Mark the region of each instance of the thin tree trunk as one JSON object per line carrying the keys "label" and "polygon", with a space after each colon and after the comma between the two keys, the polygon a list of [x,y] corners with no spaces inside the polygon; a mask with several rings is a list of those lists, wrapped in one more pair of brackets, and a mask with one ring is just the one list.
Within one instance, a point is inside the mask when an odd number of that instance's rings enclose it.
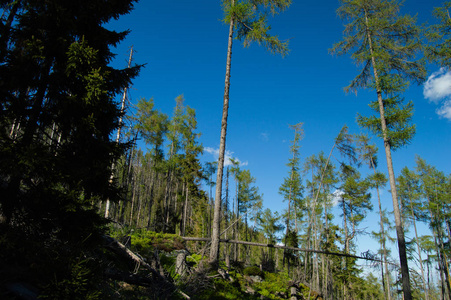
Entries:
{"label": "thin tree trunk", "polygon": [[[134,206],[136,190],[135,181],[133,184],[133,189],[131,205],[130,214],[129,224],[130,226],[132,225],[133,215]],[[135,180],[136,182],[136,179]]]}
{"label": "thin tree trunk", "polygon": [[[426,283],[424,273],[423,265],[423,261],[421,255],[421,250],[418,237],[416,222],[413,205],[410,196],[409,197],[409,201],[414,228],[415,233],[415,237],[419,259],[421,274],[422,279],[423,283],[423,287],[425,292],[425,299],[427,300],[429,299],[429,295],[428,290],[426,287]],[[410,195],[410,190],[409,193]]]}
{"label": "thin tree trunk", "polygon": [[[387,163],[387,167],[389,175],[389,179],[391,190],[395,220],[398,245],[400,263],[401,267],[402,281],[404,300],[412,300],[412,297],[410,283],[410,279],[404,233],[401,220],[401,213],[400,213],[396,186],[396,182],[393,168],[393,164],[391,154],[391,148],[389,139],[387,135],[387,127],[385,117],[384,105],[380,85],[378,74],[378,69],[376,65],[376,59],[374,53],[373,53],[372,38],[369,30],[367,30],[367,34],[372,63],[377,95],[379,106],[381,126]],[[369,28],[367,16],[366,18],[366,27]]]}
{"label": "thin tree trunk", "polygon": [[[119,118],[117,133],[116,138],[116,143],[119,143],[123,121],[123,115],[125,111],[125,107],[126,97],[128,87],[125,87],[124,90],[121,103],[120,117]],[[107,197],[105,208],[105,214],[104,216],[107,220],[109,217],[110,203],[110,199],[108,198]],[[110,186],[112,184],[114,176],[115,163],[113,162],[112,164],[110,177],[109,182]],[[128,64],[128,68],[130,68],[133,54],[133,47],[131,47],[130,52]]]}
{"label": "thin tree trunk", "polygon": [[[323,272],[323,279],[324,277],[323,284],[323,292],[326,300],[327,298],[328,300],[329,289],[328,291],[329,269],[329,261],[327,257],[323,255],[323,260],[322,260],[325,266],[324,265]],[[325,225],[325,227],[324,232],[325,230],[326,245],[328,245],[329,235],[329,231],[328,226],[329,228],[328,221],[328,216],[327,203],[328,202],[324,201]],[[324,189],[323,190],[325,193]]]}
{"label": "thin tree trunk", "polygon": [[[385,269],[385,281],[384,278],[384,273],[382,269],[382,278],[384,290],[384,295],[386,299],[391,300],[391,294],[390,277],[388,269],[387,260],[386,242],[385,233],[381,205],[380,194],[378,184],[376,187],[378,202],[379,213],[380,219],[380,228],[382,237],[381,244],[383,252],[383,262],[384,260],[383,266]],[[375,175],[376,175],[376,171],[373,159],[371,157],[371,166]]]}
{"label": "thin tree trunk", "polygon": [[[348,254],[349,250],[349,237],[347,225],[347,216],[345,207],[345,203],[344,199],[342,199],[343,211],[344,233],[345,231],[345,254]],[[343,293],[343,299],[347,299],[347,292],[348,276],[344,276]],[[344,268],[347,274],[348,270],[347,266],[348,266],[346,257],[343,257],[344,264],[343,268]]]}
{"label": "thin tree trunk", "polygon": [[[231,64],[232,50],[235,16],[232,14],[230,21],[228,42],[227,59],[226,66],[225,85],[224,96],[223,111],[221,125],[221,131],[218,164],[214,211],[214,217],[212,227],[212,237],[209,262],[212,266],[216,266],[218,264],[219,254],[219,248],[220,216],[221,204],[222,184],[224,161],[226,141],[227,124],[229,101],[230,78]],[[234,0],[231,0],[231,6],[234,7]]]}
{"label": "thin tree trunk", "polygon": [[[225,218],[225,227],[228,228],[228,216],[229,196],[229,167],[227,167],[226,174],[226,192],[225,196],[226,202],[224,214]],[[227,243],[225,246],[225,253],[224,253],[226,265],[228,270],[230,270],[231,266],[230,263],[230,259],[229,246]],[[225,233],[225,237],[227,240],[227,230]]]}
{"label": "thin tree trunk", "polygon": [[186,221],[187,215],[188,201],[189,189],[188,184],[186,184],[185,201],[184,208],[183,219],[182,236],[185,236],[186,232]]}
{"label": "thin tree trunk", "polygon": [[[147,228],[149,229],[151,226],[152,218],[153,206],[155,202],[154,199],[154,190],[155,182],[157,178],[157,172],[153,171],[152,172],[152,167],[151,170],[149,172],[151,175],[151,179],[149,191],[149,204],[148,217]],[[155,162],[152,163],[155,164]]]}

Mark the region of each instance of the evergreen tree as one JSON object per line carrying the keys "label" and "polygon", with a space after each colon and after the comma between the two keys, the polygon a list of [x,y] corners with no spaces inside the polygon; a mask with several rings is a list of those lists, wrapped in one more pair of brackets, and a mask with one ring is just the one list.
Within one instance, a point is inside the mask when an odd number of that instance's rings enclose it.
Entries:
{"label": "evergreen tree", "polygon": [[368,164],[369,167],[373,170],[373,174],[368,177],[369,183],[371,187],[376,189],[377,195],[380,220],[379,219],[380,229],[379,236],[378,238],[381,244],[382,253],[382,257],[384,264],[386,278],[384,278],[384,272],[382,268],[382,276],[384,291],[384,296],[389,300],[391,299],[390,286],[390,278],[389,274],[387,261],[388,253],[386,247],[386,241],[384,224],[385,224],[384,220],[383,213],[380,196],[380,192],[379,188],[385,187],[387,180],[384,174],[380,173],[376,169],[378,162],[377,155],[378,148],[374,145],[369,144],[369,140],[368,136],[362,134],[355,137],[358,145],[358,150],[361,161]]}
{"label": "evergreen tree", "polygon": [[155,188],[158,175],[161,173],[164,167],[164,153],[162,148],[164,141],[164,137],[168,130],[168,116],[160,112],[154,108],[154,100],[152,99],[147,100],[143,98],[137,102],[137,110],[135,118],[135,128],[146,144],[150,149],[149,157],[150,165],[149,175],[151,181],[147,183],[149,191],[148,218],[147,227],[151,226],[152,222],[155,223],[155,219],[151,218],[152,214],[156,214]]}
{"label": "evergreen tree", "polygon": [[438,19],[439,23],[431,26],[428,30],[427,35],[429,42],[426,48],[426,53],[429,59],[440,64],[442,67],[449,68],[451,65],[451,19],[450,15],[451,1],[446,1],[448,2],[443,2],[443,6],[434,8],[433,15]]}
{"label": "evergreen tree", "polygon": [[[9,243],[16,255],[27,257],[38,266],[32,267],[25,261],[22,266],[16,266],[17,276],[26,278],[30,283],[48,287],[44,293],[57,294],[60,299],[65,297],[84,298],[90,296],[88,286],[96,285],[95,281],[89,281],[83,293],[75,295],[65,295],[60,284],[71,275],[71,267],[81,266],[77,263],[89,256],[88,252],[100,242],[100,226],[105,222],[97,213],[96,204],[107,199],[115,202],[118,198],[118,189],[110,181],[112,163],[122,154],[125,147],[110,138],[119,125],[120,108],[114,98],[130,83],[139,70],[138,65],[124,70],[115,69],[108,65],[114,55],[109,49],[125,38],[127,32],[108,31],[103,25],[109,21],[130,12],[135,1],[109,2],[95,0],[91,1],[23,1],[2,1],[1,6],[10,5],[8,20],[1,25],[0,86],[2,112],[0,116],[0,155],[1,233],[9,232]],[[14,253],[2,251],[1,264],[5,267]],[[25,239],[29,245],[25,248],[18,243]],[[83,267],[90,268],[88,263],[83,263]]]}
{"label": "evergreen tree", "polygon": [[[421,189],[423,196],[426,200],[424,206],[427,208],[429,216],[428,220],[434,237],[434,241],[438,258],[439,271],[441,282],[442,297],[445,297],[446,291],[451,295],[451,282],[450,269],[448,259],[448,252],[445,245],[447,244],[446,239],[445,226],[449,229],[449,210],[447,206],[447,201],[449,198],[449,188],[447,184],[447,179],[442,172],[438,171],[435,167],[428,165],[424,159],[417,157],[416,160],[416,170],[421,183]],[[448,230],[448,244],[451,239],[450,231]]]}
{"label": "evergreen tree", "polygon": [[289,160],[287,165],[289,168],[289,177],[285,178],[283,183],[279,189],[279,193],[283,195],[285,201],[288,201],[288,207],[286,220],[285,224],[286,228],[286,237],[291,229],[292,204],[293,202],[294,213],[295,231],[294,229],[295,234],[298,234],[298,228],[297,224],[298,216],[298,210],[301,209],[301,204],[303,188],[301,178],[299,171],[299,150],[300,146],[299,144],[303,136],[303,132],[302,127],[303,123],[299,123],[294,125],[290,125],[290,128],[294,130],[294,138],[291,145],[290,150],[292,156]]}
{"label": "evergreen tree", "polygon": [[192,194],[196,194],[200,188],[200,180],[204,177],[199,157],[202,153],[203,149],[202,145],[197,141],[200,136],[200,133],[196,133],[197,125],[195,110],[188,106],[187,105],[184,126],[182,133],[182,144],[184,151],[181,164],[182,177],[185,187],[185,196],[181,221],[181,235],[185,235],[186,229],[188,207],[190,206],[189,199]]}
{"label": "evergreen tree", "polygon": [[[412,300],[404,234],[401,222],[391,151],[404,145],[410,141],[414,132],[413,128],[407,124],[412,112],[408,104],[405,111],[400,107],[401,99],[399,95],[407,84],[406,80],[411,79],[420,83],[424,78],[425,74],[424,62],[415,60],[416,53],[422,48],[419,39],[419,30],[413,18],[407,15],[399,16],[399,2],[395,0],[343,0],[337,14],[343,19],[349,20],[344,32],[344,40],[336,44],[330,52],[340,54],[352,53],[352,58],[359,64],[363,65],[361,72],[345,90],[355,91],[359,88],[371,87],[376,91],[377,99],[371,106],[379,111],[379,118],[370,119],[361,118],[359,123],[365,127],[369,127],[383,139],[386,156],[396,224],[399,254],[402,272],[403,291],[405,300]],[[379,121],[377,125],[369,121]]]}
{"label": "evergreen tree", "polygon": [[420,200],[421,193],[420,182],[418,175],[411,171],[406,167],[401,170],[401,174],[397,179],[397,188],[399,191],[399,197],[401,201],[403,210],[407,212],[404,214],[410,218],[413,223],[415,236],[415,242],[417,246],[418,259],[420,265],[421,277],[423,284],[423,288],[425,292],[425,299],[428,300],[429,298],[428,293],[423,266],[423,262],[421,252],[417,227],[416,220],[425,220],[426,218],[425,213],[423,208],[423,204]]}
{"label": "evergreen tree", "polygon": [[288,51],[287,42],[280,41],[277,36],[270,35],[269,31],[270,27],[267,23],[267,16],[276,14],[281,11],[285,10],[291,4],[291,0],[223,0],[222,2],[225,15],[224,22],[229,25],[227,56],[223,105],[223,110],[221,124],[220,144],[219,153],[216,191],[215,195],[214,218],[212,226],[212,239],[210,253],[210,263],[217,266],[219,255],[220,214],[222,195],[222,183],[225,153],[229,97],[231,66],[232,47],[234,36],[238,39],[243,41],[244,46],[249,46],[253,41],[263,45],[273,53],[280,53],[284,56]]}

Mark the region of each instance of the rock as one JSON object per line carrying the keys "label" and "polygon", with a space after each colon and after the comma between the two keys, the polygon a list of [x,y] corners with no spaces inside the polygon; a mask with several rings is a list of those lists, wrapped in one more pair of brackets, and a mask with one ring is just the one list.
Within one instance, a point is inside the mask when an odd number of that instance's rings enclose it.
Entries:
{"label": "rock", "polygon": [[246,287],[246,291],[244,291],[248,294],[253,295],[255,294],[255,290],[252,288],[248,286]]}
{"label": "rock", "polygon": [[279,291],[275,293],[275,297],[276,295],[277,297],[286,299],[287,297],[286,298],[286,293],[284,292],[279,292]]}
{"label": "rock", "polygon": [[252,281],[254,283],[261,283],[263,281],[262,277],[261,277],[257,275],[255,276],[249,276],[249,277]]}
{"label": "rock", "polygon": [[186,257],[188,256],[189,252],[185,250],[180,250],[182,251],[177,251],[176,264],[176,273],[181,276],[183,276],[187,273],[188,269],[188,267],[186,261]]}
{"label": "rock", "polygon": [[297,288],[293,286],[290,288],[290,295],[292,296],[296,296],[297,292]]}

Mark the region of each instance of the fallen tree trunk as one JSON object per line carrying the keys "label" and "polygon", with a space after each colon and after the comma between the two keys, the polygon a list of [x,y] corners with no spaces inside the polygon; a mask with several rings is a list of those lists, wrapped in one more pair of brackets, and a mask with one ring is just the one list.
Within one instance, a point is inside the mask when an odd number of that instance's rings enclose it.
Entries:
{"label": "fallen tree trunk", "polygon": [[[347,257],[361,259],[369,261],[375,261],[373,262],[383,263],[383,261],[372,257],[368,252],[366,256],[360,256],[342,253],[325,251],[320,250],[308,249],[299,248],[270,244],[251,242],[236,240],[224,239],[220,239],[220,242],[225,243],[239,244],[262,247],[279,248],[289,250],[305,252],[325,254],[326,255],[331,255],[343,257]],[[187,237],[182,237],[183,240],[188,241],[203,241],[208,242],[212,240],[209,238]],[[396,264],[388,262],[390,264],[397,266]]]}
{"label": "fallen tree trunk", "polygon": [[113,252],[117,255],[123,258],[131,263],[135,263],[135,273],[139,268],[141,266],[151,272],[152,278],[144,277],[140,277],[133,274],[128,274],[115,272],[112,270],[108,270],[105,272],[108,277],[118,280],[133,284],[144,286],[148,284],[157,284],[161,287],[178,293],[186,299],[190,299],[190,297],[178,289],[173,283],[168,280],[157,271],[142,258],[127,248],[121,243],[115,239],[111,237],[107,236],[103,236],[105,243],[105,247]]}
{"label": "fallen tree trunk", "polygon": [[166,281],[166,279],[139,256],[127,248],[120,242],[113,238],[108,236],[103,236],[106,243],[106,248],[107,248],[116,254],[136,265],[136,269],[142,266],[151,272],[154,277],[160,280]]}

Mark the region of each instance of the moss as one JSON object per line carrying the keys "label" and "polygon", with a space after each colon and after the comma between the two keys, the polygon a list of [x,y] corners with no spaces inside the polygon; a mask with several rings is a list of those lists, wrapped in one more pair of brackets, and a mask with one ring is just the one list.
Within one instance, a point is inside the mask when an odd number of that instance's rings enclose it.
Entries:
{"label": "moss", "polygon": [[262,295],[271,299],[283,299],[274,295],[278,292],[282,292],[287,293],[289,285],[290,279],[287,273],[276,273],[278,274],[273,273],[265,272],[265,279],[263,282],[254,284],[256,291]]}
{"label": "moss", "polygon": [[212,299],[214,300],[237,299],[252,300],[261,298],[253,295],[247,294],[241,289],[239,285],[226,281],[222,279],[215,279],[214,282],[214,288],[207,290],[200,294],[192,296],[192,299],[201,300],[208,300]]}
{"label": "moss", "polygon": [[247,267],[243,270],[243,274],[245,275],[252,276],[259,276],[263,277],[264,276],[264,272],[260,270],[260,268],[256,266],[249,266],[251,267]]}

